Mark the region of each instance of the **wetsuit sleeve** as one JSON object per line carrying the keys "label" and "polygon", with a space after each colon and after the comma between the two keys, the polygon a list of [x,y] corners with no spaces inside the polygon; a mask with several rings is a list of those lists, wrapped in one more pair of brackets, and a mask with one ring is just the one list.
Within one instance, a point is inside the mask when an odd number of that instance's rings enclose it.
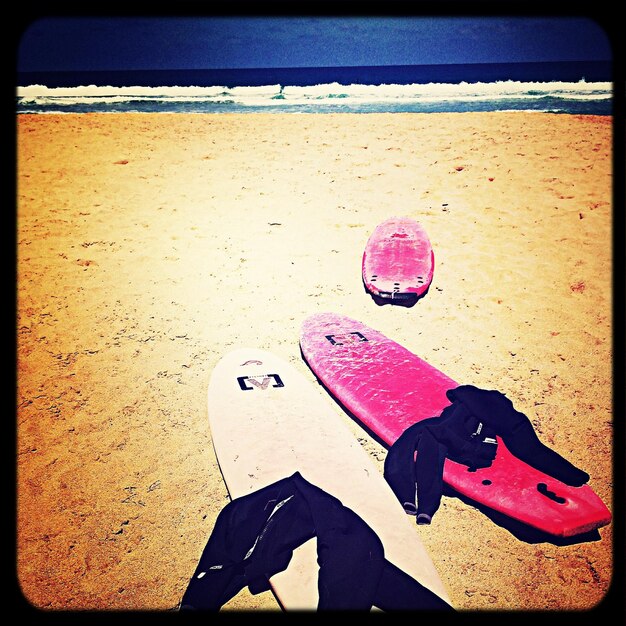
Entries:
{"label": "wetsuit sleeve", "polygon": [[423,429],[422,423],[417,423],[407,428],[388,450],[384,465],[384,477],[403,507],[406,513],[412,515],[416,515],[416,488],[415,465],[414,459],[417,442]]}
{"label": "wetsuit sleeve", "polygon": [[229,600],[248,584],[242,560],[234,559],[226,550],[233,527],[233,514],[237,505],[230,502],[220,513],[194,573],[185,591],[180,604],[180,611],[202,610],[207,611],[217,611]]}
{"label": "wetsuit sleeve", "polygon": [[428,524],[439,507],[443,488],[443,470],[446,454],[446,448],[438,442],[430,426],[435,418],[419,422],[407,428],[389,450],[385,461],[384,476],[406,513],[417,516],[417,523]]}
{"label": "wetsuit sleeve", "polygon": [[415,467],[417,502],[416,520],[418,524],[429,524],[440,505],[443,489],[443,470],[448,448],[439,441],[431,428],[427,426],[422,432],[416,446]]}

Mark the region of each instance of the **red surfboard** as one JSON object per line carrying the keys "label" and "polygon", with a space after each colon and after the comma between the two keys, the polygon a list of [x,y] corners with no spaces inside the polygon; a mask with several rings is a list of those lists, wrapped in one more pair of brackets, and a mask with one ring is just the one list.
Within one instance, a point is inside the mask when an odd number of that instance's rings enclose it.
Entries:
{"label": "red surfboard", "polygon": [[[311,369],[337,401],[388,445],[393,444],[406,428],[423,419],[438,416],[450,403],[445,392],[458,386],[456,382],[402,346],[362,323],[336,313],[321,313],[307,318],[302,325],[300,344],[303,356]],[[611,521],[611,514],[597,494],[587,485],[571,487],[532,467],[514,456],[499,437],[497,455],[491,466],[470,472],[467,466],[446,459],[444,469],[444,481],[458,492],[477,502],[537,529],[556,536],[570,537],[605,526]]]}
{"label": "red surfboard", "polygon": [[424,228],[416,221],[407,217],[392,217],[379,224],[370,235],[364,250],[362,262],[362,275],[365,288],[376,298],[383,302],[414,302],[426,293],[432,281],[434,269],[434,255],[429,238]]}

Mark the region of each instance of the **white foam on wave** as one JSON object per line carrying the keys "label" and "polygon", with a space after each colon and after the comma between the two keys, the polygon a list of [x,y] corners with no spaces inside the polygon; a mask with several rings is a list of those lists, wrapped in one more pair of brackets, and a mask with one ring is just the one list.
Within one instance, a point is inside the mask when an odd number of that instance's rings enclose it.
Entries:
{"label": "white foam on wave", "polygon": [[159,104],[196,103],[200,106],[216,104],[243,107],[278,108],[282,106],[297,107],[301,106],[329,108],[335,106],[350,107],[368,105],[378,106],[383,111],[386,102],[391,107],[420,104],[485,102],[502,100],[503,104],[511,100],[527,101],[550,97],[565,100],[609,101],[612,97],[612,82],[587,82],[583,80],[576,82],[541,82],[497,81],[492,83],[476,82],[412,84],[407,85],[391,84],[376,85],[328,83],[309,86],[272,85],[227,87],[223,86],[171,86],[155,87],[133,86],[121,87],[92,85],[50,88],[43,85],[31,85],[17,88],[18,103],[23,109],[32,106],[46,109],[55,108],[61,110],[74,106],[88,109],[91,104],[101,110],[108,104],[122,106],[126,103],[132,107],[132,103],[154,103],[154,109],[158,109]]}

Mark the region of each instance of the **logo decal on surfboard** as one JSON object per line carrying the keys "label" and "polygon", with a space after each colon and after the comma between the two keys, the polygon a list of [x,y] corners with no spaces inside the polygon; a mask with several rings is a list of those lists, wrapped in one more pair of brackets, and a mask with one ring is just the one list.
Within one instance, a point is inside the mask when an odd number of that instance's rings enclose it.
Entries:
{"label": "logo decal on surfboard", "polygon": [[252,390],[255,388],[265,390],[268,388],[273,378],[273,383],[271,386],[275,388],[285,387],[283,382],[278,374],[268,374],[270,375],[248,376],[243,376],[237,377],[237,381],[241,390],[243,391]]}
{"label": "logo decal on surfboard", "polygon": [[358,332],[349,332],[351,333],[325,335],[326,339],[333,345],[341,345],[353,343],[367,342],[368,340],[362,333]]}

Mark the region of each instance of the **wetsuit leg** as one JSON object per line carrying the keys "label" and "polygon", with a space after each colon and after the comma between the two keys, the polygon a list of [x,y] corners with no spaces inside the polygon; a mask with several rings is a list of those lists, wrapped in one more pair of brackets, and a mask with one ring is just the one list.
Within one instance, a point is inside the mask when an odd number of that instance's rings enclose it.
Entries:
{"label": "wetsuit leg", "polygon": [[419,583],[409,575],[385,559],[385,563],[380,581],[374,597],[374,606],[384,611],[405,610],[445,610],[450,611],[454,610],[450,605],[433,592]]}
{"label": "wetsuit leg", "polygon": [[521,412],[513,410],[508,413],[500,431],[503,440],[509,450],[516,456],[533,467],[571,486],[581,486],[589,480],[589,475],[575,466],[556,452],[543,444],[538,438],[528,417]]}

